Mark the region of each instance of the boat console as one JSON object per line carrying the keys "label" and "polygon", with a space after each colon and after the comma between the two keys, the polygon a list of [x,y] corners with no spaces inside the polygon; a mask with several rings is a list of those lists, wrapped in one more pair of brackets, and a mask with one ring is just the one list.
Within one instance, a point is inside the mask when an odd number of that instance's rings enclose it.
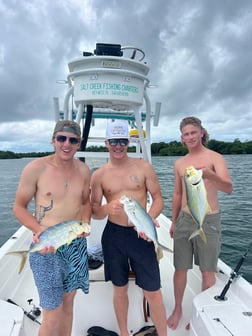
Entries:
{"label": "boat console", "polygon": [[[83,138],[80,156],[92,156],[87,152],[85,153],[87,141],[92,142],[104,141],[104,138],[93,138],[89,136],[89,132],[96,119],[121,119],[126,120],[129,124],[131,129],[134,130],[131,142],[136,145],[137,151],[136,156],[142,157],[151,162],[150,144],[150,121],[153,117],[153,125],[158,126],[161,104],[156,102],[154,114],[151,111],[151,106],[147,91],[150,82],[147,76],[149,72],[149,68],[144,60],[146,54],[140,48],[129,46],[123,46],[116,44],[111,44],[97,43],[94,52],[84,52],[82,57],[74,59],[68,63],[69,73],[65,82],[69,86],[64,98],[63,111],[60,111],[58,98],[54,98],[55,121],[62,119],[74,120],[83,126]],[[144,105],[145,111],[141,110]]]}

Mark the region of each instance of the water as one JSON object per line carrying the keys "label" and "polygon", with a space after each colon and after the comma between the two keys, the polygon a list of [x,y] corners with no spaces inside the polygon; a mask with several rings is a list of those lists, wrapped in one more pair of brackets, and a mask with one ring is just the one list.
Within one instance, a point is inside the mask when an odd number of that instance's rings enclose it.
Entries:
{"label": "water", "polygon": [[[221,207],[222,229],[222,245],[221,258],[233,269],[246,251],[248,246],[252,239],[252,226],[251,222],[252,214],[252,184],[251,155],[232,155],[225,157],[233,180],[233,186],[234,190],[232,194],[228,195],[221,193],[219,194]],[[13,205],[17,186],[22,169],[32,159],[5,160],[0,160],[0,164],[2,175],[0,182],[0,246],[20,227],[12,212]],[[164,214],[171,218],[171,200],[173,188],[173,165],[177,157],[154,157],[153,163],[159,179],[165,203],[165,207]],[[244,261],[240,271],[247,280],[252,283],[252,248]],[[97,162],[93,161],[88,162],[90,168],[97,166]]]}

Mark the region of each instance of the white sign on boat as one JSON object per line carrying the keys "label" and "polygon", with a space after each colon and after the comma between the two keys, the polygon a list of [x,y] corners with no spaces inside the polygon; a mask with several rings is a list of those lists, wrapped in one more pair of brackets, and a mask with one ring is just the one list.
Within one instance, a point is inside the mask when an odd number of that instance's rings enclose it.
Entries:
{"label": "white sign on boat", "polygon": [[[137,60],[131,59],[124,57],[111,56],[104,55],[104,52],[97,51],[97,50],[103,50],[104,44],[100,47],[99,43],[96,48],[96,55],[89,55],[72,61],[68,64],[70,73],[69,72],[68,79],[74,81],[74,99],[77,106],[81,103],[89,104],[95,107],[106,108],[110,108],[118,110],[123,110],[142,105],[143,103],[144,86],[150,82],[146,76],[149,71],[149,67],[144,63],[142,63]],[[126,47],[129,49],[135,50],[138,48],[130,47]]]}

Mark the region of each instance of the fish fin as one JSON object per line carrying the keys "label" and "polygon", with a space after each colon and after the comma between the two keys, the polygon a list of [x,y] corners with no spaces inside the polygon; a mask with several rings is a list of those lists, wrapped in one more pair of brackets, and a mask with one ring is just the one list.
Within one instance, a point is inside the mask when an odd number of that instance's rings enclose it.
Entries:
{"label": "fish fin", "polygon": [[200,235],[201,239],[205,242],[203,243],[207,243],[207,239],[205,234],[203,230],[204,229],[198,229],[194,231],[190,236],[188,240],[189,240],[197,236],[198,235]]}
{"label": "fish fin", "polygon": [[28,252],[30,251],[26,250],[28,251],[12,251],[7,253],[7,254],[12,255],[13,255],[21,257],[21,263],[20,261],[19,272],[18,271],[19,275],[22,271],[25,265],[27,258]]}

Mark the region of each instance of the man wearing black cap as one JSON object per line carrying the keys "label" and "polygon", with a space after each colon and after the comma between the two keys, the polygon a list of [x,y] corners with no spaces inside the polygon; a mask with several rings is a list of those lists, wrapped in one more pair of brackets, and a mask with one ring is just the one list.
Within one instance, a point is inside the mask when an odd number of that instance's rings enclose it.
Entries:
{"label": "man wearing black cap", "polygon": [[[14,207],[14,214],[21,224],[25,226],[33,232],[33,241],[38,243],[40,234],[47,229],[62,222],[75,220],[90,223],[91,211],[89,196],[90,174],[88,166],[73,157],[80,146],[81,131],[79,126],[75,121],[61,120],[55,126],[52,138],[52,143],[55,150],[54,154],[31,161],[23,170],[17,192]],[[54,248],[49,246],[38,252],[30,253],[30,264],[39,294],[41,306],[43,310],[43,320],[39,332],[39,336],[50,336],[54,335],[71,336],[73,313],[73,302],[76,291],[79,287],[87,294],[89,287],[87,255],[86,233],[73,240],[70,245],[65,244],[54,253]],[[32,215],[28,209],[28,205],[34,197],[35,203],[35,215]],[[73,259],[75,264],[70,264]]]}

